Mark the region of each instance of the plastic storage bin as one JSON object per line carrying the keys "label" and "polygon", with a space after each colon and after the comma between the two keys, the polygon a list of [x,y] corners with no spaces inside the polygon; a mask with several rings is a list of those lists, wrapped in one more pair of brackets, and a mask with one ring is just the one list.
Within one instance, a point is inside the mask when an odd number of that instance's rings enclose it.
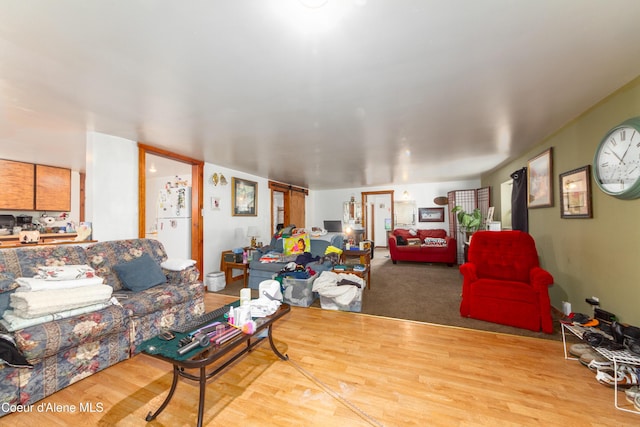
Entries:
{"label": "plastic storage bin", "polygon": [[289,277],[285,277],[282,279],[283,297],[284,302],[294,306],[309,307],[314,302],[318,295],[312,291],[313,283],[317,276],[316,274],[306,279],[297,279]]}
{"label": "plastic storage bin", "polygon": [[225,276],[223,272],[212,272],[207,274],[205,279],[205,283],[209,292],[216,292],[221,290],[225,288],[226,284]]}
{"label": "plastic storage bin", "polygon": [[324,309],[344,311],[355,312],[361,312],[362,306],[362,295],[364,288],[364,286],[358,290],[356,297],[349,305],[343,305],[336,302],[334,298],[322,296],[323,295],[319,295],[321,308]]}

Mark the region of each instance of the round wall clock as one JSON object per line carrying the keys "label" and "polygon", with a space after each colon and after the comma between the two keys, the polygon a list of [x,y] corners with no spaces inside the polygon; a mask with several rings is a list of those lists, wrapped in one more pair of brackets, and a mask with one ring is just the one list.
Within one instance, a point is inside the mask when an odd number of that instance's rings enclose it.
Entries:
{"label": "round wall clock", "polygon": [[627,120],[610,130],[601,141],[596,151],[593,163],[594,169],[594,177],[597,185],[605,193],[620,199],[634,199],[640,197],[640,116]]}

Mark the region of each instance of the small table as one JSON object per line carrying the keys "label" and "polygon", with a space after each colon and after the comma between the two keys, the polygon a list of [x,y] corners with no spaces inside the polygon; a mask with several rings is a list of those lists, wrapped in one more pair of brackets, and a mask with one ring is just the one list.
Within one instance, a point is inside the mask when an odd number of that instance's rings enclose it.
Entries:
{"label": "small table", "polygon": [[341,263],[346,264],[348,259],[358,258],[360,264],[364,265],[365,269],[361,271],[345,270],[336,272],[342,272],[355,274],[364,279],[365,273],[367,278],[366,281],[367,288],[370,289],[370,285],[371,281],[370,276],[371,253],[370,249],[361,250],[357,249],[344,249],[341,255]]}
{"label": "small table", "polygon": [[[203,422],[206,382],[239,358],[250,351],[264,340],[268,338],[272,351],[282,360],[288,360],[288,356],[280,353],[273,343],[272,334],[272,328],[274,323],[290,311],[290,306],[286,304],[281,304],[278,310],[270,316],[255,319],[256,329],[254,333],[248,334],[243,333],[220,345],[211,344],[206,347],[198,347],[182,355],[177,353],[179,341],[188,334],[176,333],[174,338],[170,341],[163,341],[158,336],[142,342],[139,347],[143,353],[167,362],[173,364],[173,378],[171,387],[166,398],[154,414],[150,413],[145,417],[146,421],[152,421],[165,409],[175,392],[179,377],[199,382],[198,422],[196,426],[201,427]],[[206,371],[209,366],[238,348],[245,342],[246,346],[238,349],[235,355],[208,373]],[[185,369],[199,369],[198,375],[185,372]],[[267,337],[260,335],[266,328],[268,332]],[[238,300],[231,305],[238,306]]]}
{"label": "small table", "polygon": [[[234,281],[238,280],[242,278],[244,281],[244,287],[248,287],[249,264],[241,262],[229,262],[225,261],[225,255],[233,252],[228,250],[222,252],[220,266],[221,264],[221,271],[224,272],[225,278],[225,282],[228,284]],[[237,276],[233,276],[233,269],[242,270],[242,274]]]}

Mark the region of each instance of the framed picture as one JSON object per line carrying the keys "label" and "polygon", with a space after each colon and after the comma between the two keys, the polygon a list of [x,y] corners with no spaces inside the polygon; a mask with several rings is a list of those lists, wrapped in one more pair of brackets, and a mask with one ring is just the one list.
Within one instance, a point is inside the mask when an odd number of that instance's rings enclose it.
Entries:
{"label": "framed picture", "polygon": [[419,222],[444,222],[444,207],[436,207],[434,208],[419,208],[418,210]]}
{"label": "framed picture", "polygon": [[552,148],[549,149],[529,160],[527,167],[528,171],[527,176],[527,182],[528,208],[532,208],[549,207],[553,206],[552,171]]}
{"label": "framed picture", "polygon": [[232,216],[257,216],[257,183],[252,181],[232,177],[232,183],[231,187],[232,191]]}
{"label": "framed picture", "polygon": [[590,164],[582,167],[560,174],[560,186],[561,214],[561,218],[592,218],[592,209],[590,179]]}

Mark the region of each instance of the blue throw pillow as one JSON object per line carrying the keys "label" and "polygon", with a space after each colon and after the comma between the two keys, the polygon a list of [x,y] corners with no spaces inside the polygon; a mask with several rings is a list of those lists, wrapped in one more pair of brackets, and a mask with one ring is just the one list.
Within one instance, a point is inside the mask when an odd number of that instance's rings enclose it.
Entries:
{"label": "blue throw pillow", "polygon": [[119,264],[113,267],[120,280],[125,288],[137,292],[142,291],[166,282],[166,278],[160,266],[146,253],[141,256],[131,261]]}

